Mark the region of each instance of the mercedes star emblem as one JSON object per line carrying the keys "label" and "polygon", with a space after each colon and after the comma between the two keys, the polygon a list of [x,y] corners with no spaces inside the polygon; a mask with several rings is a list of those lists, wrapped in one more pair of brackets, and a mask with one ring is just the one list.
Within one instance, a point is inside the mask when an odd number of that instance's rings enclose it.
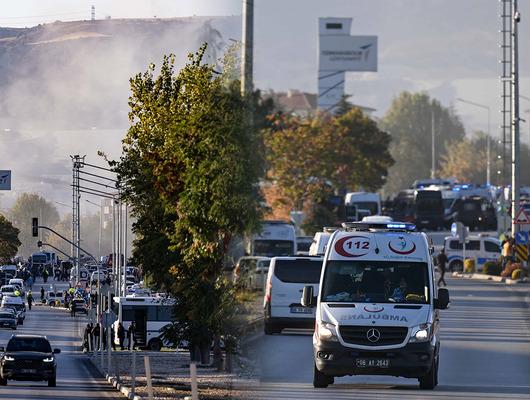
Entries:
{"label": "mercedes star emblem", "polygon": [[368,330],[366,336],[369,341],[373,343],[374,343],[380,340],[381,336],[381,334],[379,331],[379,330],[373,328]]}

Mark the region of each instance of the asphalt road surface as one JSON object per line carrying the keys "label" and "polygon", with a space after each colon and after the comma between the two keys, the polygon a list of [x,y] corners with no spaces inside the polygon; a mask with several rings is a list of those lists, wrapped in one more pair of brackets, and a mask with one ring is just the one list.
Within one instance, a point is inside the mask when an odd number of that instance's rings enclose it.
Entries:
{"label": "asphalt road surface", "polygon": [[258,399],[302,399],[306,400],[321,399],[393,399],[397,398],[412,399],[530,399],[530,320],[527,303],[530,285],[509,286],[474,280],[449,279],[448,283],[452,301],[450,309],[443,311],[441,318],[441,346],[439,384],[434,391],[420,390],[416,379],[397,378],[382,376],[364,376],[335,378],[335,384],[325,389],[315,389],[312,385],[313,358],[311,333],[294,333],[270,336],[262,336],[255,341],[256,357],[260,359],[261,371],[261,382],[254,396]]}
{"label": "asphalt road surface", "polygon": [[[84,317],[76,317],[72,318],[66,310],[55,309],[44,306],[34,306],[31,311],[27,311],[25,323],[15,331],[10,329],[0,329],[0,345],[5,347],[12,334],[42,334],[47,336],[53,348],[61,348],[61,353],[57,355],[57,387],[53,388],[47,387],[47,382],[30,382],[8,381],[8,387],[0,387],[0,399],[62,400],[123,399],[103,378],[99,376],[83,354],[79,352],[80,346],[80,340],[77,331],[85,324]],[[38,297],[36,288],[40,289],[40,285],[34,285],[34,296]]]}

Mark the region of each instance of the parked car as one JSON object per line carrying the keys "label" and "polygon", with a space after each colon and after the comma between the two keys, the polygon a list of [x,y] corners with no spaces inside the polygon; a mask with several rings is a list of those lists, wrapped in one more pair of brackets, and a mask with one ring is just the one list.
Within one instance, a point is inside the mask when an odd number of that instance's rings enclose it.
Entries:
{"label": "parked car", "polygon": [[60,349],[52,349],[48,340],[45,336],[35,335],[13,335],[9,341],[5,349],[0,346],[0,352],[3,352],[0,362],[0,385],[5,386],[9,380],[47,381],[50,387],[56,387],[56,371],[57,365],[55,355],[60,353]]}
{"label": "parked car", "polygon": [[0,327],[5,328],[10,328],[16,331],[18,323],[17,318],[17,317],[14,311],[12,310],[0,309]]}
{"label": "parked car", "polygon": [[[493,237],[485,235],[479,235],[477,236],[470,236],[467,238],[465,251],[466,255],[466,259],[475,259],[477,272],[481,271],[485,263],[489,261],[499,261],[501,254],[501,248],[500,241]],[[448,259],[448,268],[452,271],[463,271],[463,244],[458,237],[449,236],[445,238],[444,245],[445,253]]]}
{"label": "parked car", "polygon": [[25,304],[22,298],[17,296],[18,297],[12,296],[6,296],[2,299],[1,306],[4,309],[11,309],[15,312],[17,319],[17,324],[22,325],[25,319],[26,313],[26,309]]}

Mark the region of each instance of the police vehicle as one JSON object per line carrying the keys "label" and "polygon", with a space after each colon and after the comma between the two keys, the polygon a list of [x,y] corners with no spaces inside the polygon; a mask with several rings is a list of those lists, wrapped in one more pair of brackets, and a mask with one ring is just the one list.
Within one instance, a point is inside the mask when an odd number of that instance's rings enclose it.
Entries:
{"label": "police vehicle", "polygon": [[334,382],[334,378],[349,375],[386,375],[418,378],[421,389],[432,389],[437,385],[440,348],[439,327],[439,311],[448,307],[450,295],[446,289],[437,289],[432,255],[433,247],[424,233],[414,232],[415,225],[397,222],[385,223],[360,223],[344,223],[344,228],[332,234],[324,258],[318,293],[312,286],[304,286],[301,304],[305,307],[316,307],[313,342],[314,352],[314,369],[313,386],[326,387]]}

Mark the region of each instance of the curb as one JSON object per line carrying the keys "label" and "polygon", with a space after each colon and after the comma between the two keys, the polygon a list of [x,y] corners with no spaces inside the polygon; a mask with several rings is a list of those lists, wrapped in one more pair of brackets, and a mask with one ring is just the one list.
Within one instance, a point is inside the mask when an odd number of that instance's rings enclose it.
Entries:
{"label": "curb", "polygon": [[452,275],[453,277],[470,279],[485,280],[491,281],[508,284],[509,285],[525,283],[529,283],[528,278],[524,278],[517,280],[512,280],[514,279],[498,276],[494,276],[485,274],[473,273],[467,273],[453,272]]}
{"label": "curb", "polygon": [[110,383],[120,392],[127,398],[130,400],[142,400],[144,399],[140,396],[136,395],[133,396],[131,388],[130,388],[119,383],[116,377],[110,376],[106,373],[105,376],[106,380]]}
{"label": "curb", "polygon": [[91,363],[105,378],[108,382],[128,399],[131,400],[144,400],[142,396],[132,394],[132,389],[122,384],[118,381],[116,377],[110,375],[103,372],[97,363],[94,362],[90,356],[88,359]]}

